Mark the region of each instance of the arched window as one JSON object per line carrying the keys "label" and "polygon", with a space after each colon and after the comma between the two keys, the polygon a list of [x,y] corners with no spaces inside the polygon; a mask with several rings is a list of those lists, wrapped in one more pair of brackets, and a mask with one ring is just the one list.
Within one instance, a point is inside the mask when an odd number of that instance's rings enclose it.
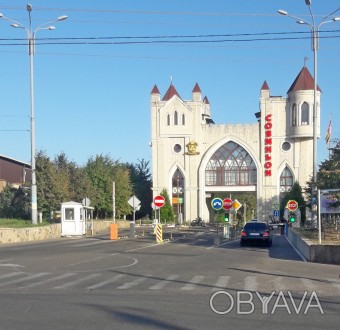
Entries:
{"label": "arched window", "polygon": [[257,177],[257,172],[255,164],[253,160],[246,150],[237,144],[230,141],[219,148],[213,155],[209,161],[205,170],[205,183],[209,186],[229,186],[240,185],[244,186],[249,185],[256,185]]}
{"label": "arched window", "polygon": [[304,102],[301,107],[301,125],[309,125],[309,105],[305,102]]}
{"label": "arched window", "polygon": [[182,172],[177,168],[172,178],[172,201],[173,211],[174,213],[177,217],[178,222],[181,223],[184,218],[184,213],[185,209],[184,204],[185,206],[185,182],[184,177]]}
{"label": "arched window", "polygon": [[292,126],[296,126],[297,124],[297,105],[295,104],[293,104],[292,111]]}
{"label": "arched window", "polygon": [[167,126],[170,126],[170,116],[168,113],[167,118]]}
{"label": "arched window", "polygon": [[288,167],[285,167],[285,168],[281,174],[280,179],[280,200],[290,191],[293,185],[293,176],[291,172]]}
{"label": "arched window", "polygon": [[174,113],[174,125],[178,125],[178,113],[176,110]]}
{"label": "arched window", "polygon": [[184,127],[185,123],[185,114],[182,114],[182,124]]}

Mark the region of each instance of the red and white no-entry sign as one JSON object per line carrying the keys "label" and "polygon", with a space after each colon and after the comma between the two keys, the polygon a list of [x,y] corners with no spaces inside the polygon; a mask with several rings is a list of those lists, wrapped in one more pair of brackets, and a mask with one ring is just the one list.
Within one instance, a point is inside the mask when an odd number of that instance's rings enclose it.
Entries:
{"label": "red and white no-entry sign", "polygon": [[228,198],[224,198],[226,199],[223,199],[223,207],[225,210],[229,210],[233,207],[233,203],[232,199]]}
{"label": "red and white no-entry sign", "polygon": [[163,207],[165,204],[165,198],[163,196],[159,195],[155,197],[154,200],[154,205],[157,207]]}

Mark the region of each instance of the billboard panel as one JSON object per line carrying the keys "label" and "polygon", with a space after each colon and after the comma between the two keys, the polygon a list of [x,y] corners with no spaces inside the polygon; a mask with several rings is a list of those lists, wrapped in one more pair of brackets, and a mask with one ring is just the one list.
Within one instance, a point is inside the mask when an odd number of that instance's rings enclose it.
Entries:
{"label": "billboard panel", "polygon": [[340,213],[340,207],[339,203],[340,199],[340,189],[330,189],[326,190],[320,190],[320,213],[323,214],[333,214]]}

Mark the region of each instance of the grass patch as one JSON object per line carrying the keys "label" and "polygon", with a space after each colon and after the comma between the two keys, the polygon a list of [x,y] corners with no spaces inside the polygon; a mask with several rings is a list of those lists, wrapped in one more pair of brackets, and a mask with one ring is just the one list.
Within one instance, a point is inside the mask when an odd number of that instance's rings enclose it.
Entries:
{"label": "grass patch", "polygon": [[50,224],[49,222],[45,221],[36,225],[33,225],[31,220],[15,219],[0,219],[0,227],[5,228],[21,228],[36,227],[48,225]]}
{"label": "grass patch", "polygon": [[[340,245],[340,230],[336,230],[335,228],[325,227],[321,234],[321,239],[323,244],[325,244]],[[300,228],[294,228],[295,233],[296,232],[302,237],[310,240],[317,244],[318,244],[319,240],[319,233],[318,229]]]}

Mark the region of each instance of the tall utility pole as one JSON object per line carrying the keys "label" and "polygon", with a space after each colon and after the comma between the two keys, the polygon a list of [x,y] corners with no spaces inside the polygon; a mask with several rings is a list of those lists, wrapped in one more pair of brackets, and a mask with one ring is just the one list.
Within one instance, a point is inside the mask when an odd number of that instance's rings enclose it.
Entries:
{"label": "tall utility pole", "polygon": [[67,16],[61,16],[54,20],[47,23],[41,25],[34,29],[32,27],[32,22],[31,18],[32,6],[31,4],[27,4],[26,8],[29,16],[29,26],[27,27],[7,17],[0,13],[0,18],[1,18],[10,22],[12,27],[17,28],[24,29],[26,33],[28,46],[28,52],[30,60],[30,110],[31,108],[30,116],[31,150],[31,170],[32,174],[31,185],[31,214],[32,224],[38,224],[37,203],[37,195],[36,174],[35,135],[35,119],[34,96],[34,73],[33,60],[35,52],[35,37],[38,30],[53,30],[56,28],[49,24],[67,19]]}
{"label": "tall utility pole", "polygon": [[314,56],[314,88],[313,121],[313,168],[311,192],[311,221],[314,222],[314,213],[313,201],[317,199],[316,193],[317,187],[316,188],[317,170],[317,130],[319,123],[318,115],[317,94],[317,71],[318,67],[317,56],[319,45],[319,35],[320,27],[324,24],[332,22],[339,21],[340,17],[335,17],[330,20],[326,20],[340,10],[340,7],[326,16],[317,24],[311,8],[311,0],[305,0],[305,2],[308,7],[311,17],[312,21],[310,22],[296,16],[288,14],[288,12],[284,10],[278,10],[278,13],[285,16],[290,17],[297,20],[296,23],[306,25],[311,29],[312,49]]}

